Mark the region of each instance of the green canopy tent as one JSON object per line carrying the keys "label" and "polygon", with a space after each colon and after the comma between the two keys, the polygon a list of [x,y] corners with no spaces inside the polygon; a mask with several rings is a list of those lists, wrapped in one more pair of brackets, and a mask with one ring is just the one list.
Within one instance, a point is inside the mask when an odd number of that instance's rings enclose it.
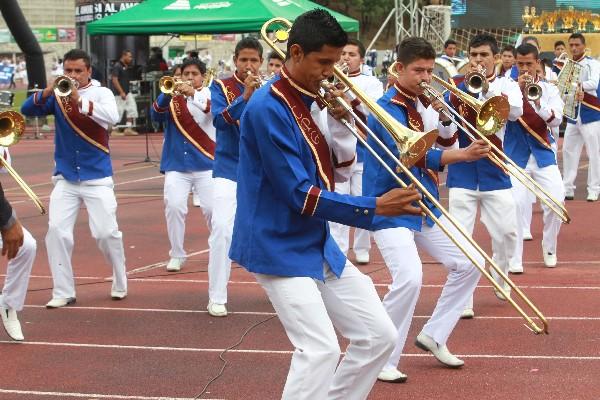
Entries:
{"label": "green canopy tent", "polygon": [[[87,32],[91,35],[109,34],[114,35],[148,35],[202,33],[237,33],[258,32],[266,21],[275,17],[283,17],[293,21],[298,15],[315,8],[326,8],[307,0],[230,0],[226,1],[208,0],[147,0],[135,6],[110,16],[87,24]],[[329,10],[347,32],[358,32],[359,25],[358,21],[333,11]]]}

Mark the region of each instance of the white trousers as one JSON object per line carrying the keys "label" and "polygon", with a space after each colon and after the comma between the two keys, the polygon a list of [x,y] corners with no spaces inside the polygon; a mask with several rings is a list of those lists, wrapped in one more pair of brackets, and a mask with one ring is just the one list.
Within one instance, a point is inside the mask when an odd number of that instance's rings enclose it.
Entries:
{"label": "white trousers", "polygon": [[[295,349],[282,396],[283,400],[359,400],[366,399],[379,373],[393,348],[397,335],[394,327],[382,305],[371,279],[348,262],[340,278],[336,278],[327,267],[326,280],[320,281],[305,277],[280,277],[271,275],[255,274],[256,279],[266,292],[291,342]],[[340,348],[334,328],[350,341],[344,356],[340,362]]]}
{"label": "white trousers", "polygon": [[184,258],[187,256],[184,247],[185,225],[185,219],[188,212],[188,199],[191,188],[199,200],[201,209],[210,231],[211,223],[213,187],[214,186],[211,169],[206,171],[185,172],[169,171],[165,172],[164,193],[165,213],[169,242],[170,240],[171,249],[169,253],[170,257],[179,258]]}
{"label": "white trousers", "polygon": [[[342,194],[350,194],[356,196],[362,196],[363,163],[356,163],[353,169],[352,174],[349,180],[344,182],[336,182],[335,187],[335,192]],[[333,222],[329,222],[331,235],[339,246],[342,252],[346,255],[349,249],[349,234],[350,228],[349,226]],[[371,247],[370,231],[358,228],[354,229],[354,237],[353,248],[355,252],[369,252]]]}
{"label": "white trousers", "polygon": [[[392,282],[383,300],[383,304],[395,325],[399,335],[395,348],[387,363],[386,368],[397,368],[405,344],[422,283],[422,265],[417,249],[424,250],[447,269],[448,273],[447,279],[432,315],[423,328],[423,332],[431,337],[440,345],[444,345],[459,319],[465,304],[472,295],[480,278],[480,272],[438,226],[423,226],[421,233],[407,228],[394,228],[379,230],[374,233],[375,240],[392,277]],[[459,238],[461,244],[474,258],[480,265],[484,265],[484,260],[475,250],[443,216],[440,221],[455,237]]]}
{"label": "white trousers", "polygon": [[[20,312],[23,309],[32,268],[36,253],[37,246],[36,241],[30,233],[23,227],[24,240],[23,244],[19,249],[15,258],[8,262],[5,281],[0,298],[0,306],[9,309],[13,309]],[[0,247],[2,247],[2,241],[0,238]]]}
{"label": "white trousers", "polygon": [[137,105],[135,101],[135,96],[131,93],[127,93],[125,101],[119,95],[115,95],[115,99],[119,116],[119,122],[122,118],[125,112],[128,118],[138,118],[138,114]]}
{"label": "white trousers", "polygon": [[[560,172],[557,165],[552,165],[542,168],[538,167],[534,157],[531,155],[525,170],[537,183],[555,199],[564,203],[564,189]],[[543,231],[542,246],[545,251],[556,254],[557,250],[557,242],[558,236],[562,222],[560,218],[543,203],[541,203],[543,214]],[[517,208],[518,215],[522,216],[524,211],[528,209],[531,214],[531,192],[516,179],[511,177],[513,195]],[[517,231],[517,241],[515,251],[510,264],[515,266],[522,265],[523,245],[523,217],[517,219],[518,224]]]}
{"label": "white trousers", "polygon": [[64,298],[75,297],[75,289],[71,259],[74,242],[73,230],[82,201],[87,208],[91,233],[105,258],[112,267],[113,273],[112,290],[127,291],[127,283],[122,235],[118,228],[116,217],[117,202],[113,189],[114,184],[111,177],[75,183],[69,182],[60,177],[53,177],[55,184],[50,197],[49,212],[49,228],[45,239],[50,267],[53,279],[53,298]]}
{"label": "white trousers", "polygon": [[214,178],[213,181],[213,208],[211,222],[212,231],[209,240],[210,253],[208,266],[209,280],[209,298],[213,303],[223,304],[227,304],[227,284],[230,276],[231,268],[231,261],[229,257],[229,252],[231,244],[235,214],[237,205],[236,195],[237,183],[228,179],[222,178]]}
{"label": "white trousers", "polygon": [[588,193],[600,193],[600,134],[600,121],[584,124],[579,120],[576,124],[567,124],[562,148],[563,160],[563,179],[565,191],[569,194],[573,193],[575,189],[575,180],[577,175],[582,147],[585,145],[589,161],[587,183],[587,187]]}
{"label": "white trousers", "polygon": [[[481,204],[481,219],[491,237],[493,254],[492,258],[505,274],[508,274],[508,270],[517,245],[517,213],[515,201],[511,189],[488,191],[481,191],[458,188],[450,188],[449,193],[449,213],[462,224],[469,234],[473,233],[478,204]],[[473,308],[473,299],[472,296],[466,304],[466,308]],[[503,287],[507,290],[507,284]]]}

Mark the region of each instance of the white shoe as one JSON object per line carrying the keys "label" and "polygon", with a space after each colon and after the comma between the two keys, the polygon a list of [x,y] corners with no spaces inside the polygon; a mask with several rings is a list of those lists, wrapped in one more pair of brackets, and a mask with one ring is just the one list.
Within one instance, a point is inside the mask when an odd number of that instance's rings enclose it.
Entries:
{"label": "white shoe", "polygon": [[555,268],[557,265],[557,255],[546,251],[542,245],[543,257],[545,266],[549,268]]}
{"label": "white shoe", "polygon": [[519,265],[515,266],[509,266],[509,272],[513,274],[521,274],[524,272],[523,267],[522,265]]}
{"label": "white shoe", "polygon": [[527,231],[523,231],[523,240],[525,241],[529,241],[533,240],[533,237],[530,231],[528,229]]}
{"label": "white shoe", "polygon": [[120,300],[124,299],[127,295],[127,291],[113,290],[111,290],[111,299],[114,300]]}
{"label": "white shoe", "polygon": [[368,264],[370,260],[369,252],[368,251],[360,250],[355,250],[355,259],[358,264]]}
{"label": "white shoe", "polygon": [[166,270],[170,272],[176,272],[180,271],[182,266],[184,263],[186,259],[184,258],[180,258],[175,257],[171,258],[166,267]]}
{"label": "white shoe", "polygon": [[225,305],[226,304],[220,304],[209,301],[209,303],[207,307],[208,312],[211,316],[218,317],[223,317],[227,316],[227,309]]}
{"label": "white shoe", "polygon": [[[508,296],[510,296],[511,289],[498,274],[494,269],[490,268],[489,270],[490,274],[494,280],[495,280]],[[495,295],[498,299],[503,301],[507,301],[507,299],[504,294],[503,294],[494,287],[493,286],[493,290]],[[522,266],[521,269],[522,271]]]}
{"label": "white shoe", "polygon": [[471,308],[465,308],[462,312],[460,318],[461,319],[470,319],[474,318],[474,310]]}
{"label": "white shoe", "polygon": [[58,308],[63,307],[76,302],[76,298],[75,297],[71,297],[69,298],[53,298],[46,304],[46,308]]}
{"label": "white shoe", "polygon": [[597,201],[599,196],[598,193],[588,192],[588,194],[586,200],[589,202],[593,202]]}
{"label": "white shoe", "polygon": [[199,207],[201,206],[199,197],[194,193],[192,197],[192,202],[194,207]]}
{"label": "white shoe", "polygon": [[438,361],[447,366],[451,368],[459,368],[464,365],[464,361],[459,359],[452,354],[451,354],[446,345],[441,346],[437,343],[430,337],[422,332],[416,337],[415,345],[425,351],[431,352]]}
{"label": "white shoe", "polygon": [[22,332],[21,325],[17,317],[17,314],[15,310],[2,307],[0,307],[0,313],[4,328],[6,332],[13,340],[18,341],[23,341],[24,337]]}
{"label": "white shoe", "polygon": [[384,368],[378,375],[377,379],[384,382],[395,383],[403,383],[407,381],[408,376],[395,368]]}

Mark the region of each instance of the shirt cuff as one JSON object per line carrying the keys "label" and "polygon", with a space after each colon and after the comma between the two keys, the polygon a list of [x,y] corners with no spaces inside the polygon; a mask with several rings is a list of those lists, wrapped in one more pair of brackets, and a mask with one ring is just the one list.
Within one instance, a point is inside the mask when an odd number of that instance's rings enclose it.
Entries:
{"label": "shirt cuff", "polygon": [[91,116],[93,115],[93,110],[94,106],[93,102],[87,99],[80,97],[79,100],[80,111],[81,113],[86,115]]}

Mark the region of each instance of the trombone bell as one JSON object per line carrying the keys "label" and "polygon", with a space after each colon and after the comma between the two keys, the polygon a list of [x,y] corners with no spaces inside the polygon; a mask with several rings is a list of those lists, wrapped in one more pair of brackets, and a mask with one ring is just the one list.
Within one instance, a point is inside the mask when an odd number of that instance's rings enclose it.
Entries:
{"label": "trombone bell", "polygon": [[1,113],[0,114],[0,146],[8,147],[19,142],[25,129],[25,121],[22,115],[13,111],[6,111]]}

